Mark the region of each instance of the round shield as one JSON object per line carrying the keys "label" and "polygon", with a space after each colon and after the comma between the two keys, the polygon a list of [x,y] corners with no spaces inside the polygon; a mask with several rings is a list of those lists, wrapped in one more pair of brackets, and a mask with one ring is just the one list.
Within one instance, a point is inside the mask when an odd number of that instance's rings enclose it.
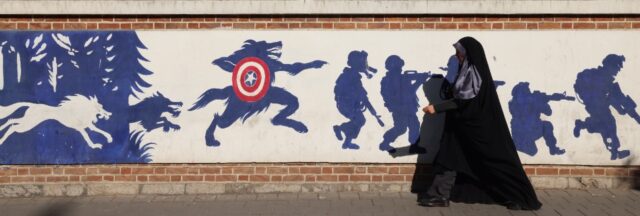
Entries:
{"label": "round shield", "polygon": [[254,57],[248,57],[241,60],[235,65],[232,76],[232,85],[235,93],[240,100],[247,102],[254,102],[259,100],[266,95],[270,85],[270,72],[266,63],[261,59]]}

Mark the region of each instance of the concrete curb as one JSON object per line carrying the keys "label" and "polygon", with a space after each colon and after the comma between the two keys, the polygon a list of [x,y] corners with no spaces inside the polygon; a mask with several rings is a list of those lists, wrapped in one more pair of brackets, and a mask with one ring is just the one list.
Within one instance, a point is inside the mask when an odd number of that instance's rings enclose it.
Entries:
{"label": "concrete curb", "polygon": [[[407,182],[377,183],[227,183],[213,182],[209,183],[195,182],[193,183],[89,183],[67,184],[16,184],[0,185],[0,197],[69,196],[67,197],[84,196],[130,195],[190,195],[213,194],[242,194],[265,193],[312,193],[335,192],[408,192],[412,190],[423,191],[429,184],[425,182],[417,185]],[[638,179],[630,178],[600,177],[555,177],[535,176],[530,179],[535,188],[544,189],[629,189],[640,183]]]}

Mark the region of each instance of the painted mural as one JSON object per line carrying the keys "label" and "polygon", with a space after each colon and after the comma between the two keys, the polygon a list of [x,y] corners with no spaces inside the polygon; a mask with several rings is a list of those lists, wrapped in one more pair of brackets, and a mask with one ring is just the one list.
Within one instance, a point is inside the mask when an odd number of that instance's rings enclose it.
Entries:
{"label": "painted mural", "polygon": [[[640,97],[640,89],[634,84],[640,65],[640,46],[624,42],[637,37],[637,32],[594,31],[590,32],[485,32],[291,31],[36,31],[3,31],[0,37],[0,164],[151,163],[266,162],[363,162],[384,163],[429,162],[437,150],[438,128],[442,127],[441,119],[426,117],[419,109],[429,103],[428,95],[437,95],[441,85],[453,82],[457,75],[458,63],[451,44],[463,36],[472,35],[484,44],[496,87],[509,122],[514,141],[524,163],[537,164],[573,164],[616,165],[639,164],[640,147],[633,141],[639,139],[640,119],[635,101]],[[596,35],[616,38],[607,42],[592,40]],[[578,46],[588,40],[591,46]],[[401,158],[397,152],[407,150]]]}

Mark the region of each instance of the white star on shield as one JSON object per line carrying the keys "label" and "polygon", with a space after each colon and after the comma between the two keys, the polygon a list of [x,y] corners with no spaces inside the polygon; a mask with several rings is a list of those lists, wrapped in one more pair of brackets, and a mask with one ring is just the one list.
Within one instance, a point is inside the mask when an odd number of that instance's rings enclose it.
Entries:
{"label": "white star on shield", "polygon": [[251,87],[255,85],[257,79],[256,74],[254,71],[250,71],[245,75],[245,79],[244,84],[250,87]]}

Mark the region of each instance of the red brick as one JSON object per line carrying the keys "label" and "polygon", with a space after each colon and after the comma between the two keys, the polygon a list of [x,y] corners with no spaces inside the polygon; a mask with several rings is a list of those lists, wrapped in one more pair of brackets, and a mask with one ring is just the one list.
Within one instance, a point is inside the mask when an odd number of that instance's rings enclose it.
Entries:
{"label": "red brick", "polygon": [[188,169],[185,167],[168,167],[170,168],[166,168],[166,173],[169,174],[186,174],[188,173]]}
{"label": "red brick", "polygon": [[27,23],[18,23],[17,25],[17,29],[25,30],[29,28],[29,24]]}
{"label": "red brick", "polygon": [[368,24],[367,28],[370,29],[389,29],[389,23],[368,23]]}
{"label": "red brick", "polygon": [[571,175],[574,176],[589,176],[593,175],[593,169],[589,168],[572,168],[571,171]]}
{"label": "red brick", "polygon": [[142,182],[147,182],[148,180],[148,176],[137,176],[137,181]]}
{"label": "red brick", "polygon": [[79,182],[80,180],[80,176],[69,176],[69,181],[72,182]]}
{"label": "red brick", "polygon": [[524,169],[527,175],[533,175],[537,174],[535,172],[535,168],[531,167],[528,167],[524,168]]}
{"label": "red brick", "polygon": [[154,169],[154,174],[166,174],[167,172],[167,168],[163,167],[157,167],[155,168]]}
{"label": "red brick", "polygon": [[400,29],[401,27],[401,23],[390,23],[389,25],[389,29]]}
{"label": "red brick", "polygon": [[120,174],[126,174],[124,175],[132,174],[132,169],[128,167],[124,167],[120,169]]}
{"label": "red brick", "polygon": [[372,181],[377,182],[381,182],[383,178],[381,177],[383,176],[376,175],[371,177]]}
{"label": "red brick", "polygon": [[136,175],[143,174],[152,174],[154,173],[154,169],[152,168],[145,167],[143,168],[132,168],[132,174]]}
{"label": "red brick", "polygon": [[34,167],[29,169],[30,171],[30,175],[48,175],[52,174],[52,169],[47,167],[39,168]]}
{"label": "red brick", "polygon": [[539,29],[558,29],[562,28],[561,23],[554,23],[548,22],[544,22],[539,24]]}
{"label": "red brick", "polygon": [[599,168],[595,169],[593,169],[594,173],[594,175],[605,175],[605,169]]}
{"label": "red brick", "polygon": [[440,17],[421,17],[417,19],[419,20],[417,21],[422,22],[439,22],[441,21]]}
{"label": "red brick", "polygon": [[558,169],[556,168],[552,168],[545,167],[541,168],[536,168],[536,171],[537,175],[558,175]]}
{"label": "red brick", "polygon": [[0,29],[16,29],[17,27],[17,23],[9,23],[1,22],[0,25]]}
{"label": "red brick", "polygon": [[350,181],[371,181],[371,176],[369,175],[351,175],[350,177]]}
{"label": "red brick", "polygon": [[289,23],[289,28],[292,29],[296,29],[301,28],[301,24],[299,23]]}
{"label": "red brick", "polygon": [[565,168],[561,168],[563,169],[559,169],[559,175],[570,175],[571,173],[571,169]]}
{"label": "red brick", "polygon": [[152,23],[133,23],[132,26],[133,29],[152,29],[154,28],[154,24]]}
{"label": "red brick", "polygon": [[14,176],[12,177],[11,178],[11,182],[17,183],[22,182],[32,182],[34,181],[34,177],[32,176]]}
{"label": "red brick", "polygon": [[596,23],[574,23],[573,26],[574,29],[594,29],[596,27],[595,24]]}
{"label": "red brick", "polygon": [[503,29],[503,23],[493,23],[492,25],[492,29]]}
{"label": "red brick", "polygon": [[281,182],[282,180],[282,176],[271,176],[271,181],[274,182]]}
{"label": "red brick", "polygon": [[90,176],[82,176],[82,181],[91,182],[102,181],[102,176],[92,175],[88,175]]}
{"label": "red brick", "polygon": [[351,19],[351,21],[356,22],[372,22],[375,20],[371,17],[355,17]]}
{"label": "red brick", "polygon": [[183,29],[187,28],[187,24],[185,23],[165,23],[165,28],[168,29]]}
{"label": "red brick", "polygon": [[366,173],[366,167],[355,167],[355,173],[359,174]]}
{"label": "red brick", "polygon": [[400,167],[399,170],[399,174],[411,174],[415,173],[415,167]]}
{"label": "red brick", "polygon": [[383,176],[383,181],[404,181],[405,179],[403,175],[387,175]]}
{"label": "red brick", "polygon": [[87,23],[87,29],[98,29],[98,24],[96,23]]}
{"label": "red brick", "polygon": [[69,175],[85,175],[86,173],[86,169],[82,167],[75,167],[71,168],[64,168],[64,174]]}
{"label": "red brick", "polygon": [[609,28],[612,29],[628,29],[632,27],[631,23],[614,22],[610,23],[609,24]]}
{"label": "red brick", "polygon": [[470,23],[470,24],[469,28],[472,29],[491,29],[491,23]]}
{"label": "red brick", "polygon": [[52,29],[52,24],[50,23],[29,23],[29,29],[40,30],[48,30]]}
{"label": "red brick", "polygon": [[238,175],[238,181],[249,181],[249,175]]}
{"label": "red brick", "polygon": [[106,181],[114,181],[115,177],[114,179],[114,176],[103,176],[103,180]]}
{"label": "red brick", "polygon": [[198,169],[201,174],[220,174],[221,172],[221,168],[217,167],[203,167]]}
{"label": "red brick", "polygon": [[355,170],[354,167],[334,167],[333,169],[333,173],[348,174],[353,174]]}
{"label": "red brick", "polygon": [[106,168],[99,168],[98,170],[98,174],[114,174],[112,175],[120,174],[120,169],[118,168],[110,168],[104,167]]}
{"label": "red brick", "polygon": [[269,175],[250,175],[249,178],[250,181],[253,182],[268,182],[270,178]]}
{"label": "red brick", "polygon": [[255,171],[254,167],[234,167],[233,169],[233,173],[236,174],[254,174],[255,172]]}
{"label": "red brick", "polygon": [[632,23],[632,28],[636,29],[634,28],[640,28],[640,23]]}
{"label": "red brick", "polygon": [[316,175],[316,180],[320,182],[334,182],[338,180],[338,177],[335,175],[318,175],[317,177]]}
{"label": "red brick", "polygon": [[474,17],[453,17],[453,20],[451,21],[456,22],[470,22],[474,21]]}
{"label": "red brick", "polygon": [[605,170],[607,176],[628,176],[629,172],[629,170],[625,168],[609,168]]}
{"label": "red brick", "polygon": [[[318,174],[322,173],[322,169],[319,167],[300,167],[299,171],[301,171],[298,173],[307,174]],[[290,173],[296,173],[291,171],[290,169]]]}
{"label": "red brick", "polygon": [[35,182],[37,182],[41,183],[46,182],[46,176],[35,176]]}
{"label": "red brick", "polygon": [[127,182],[136,181],[136,177],[134,176],[115,176],[115,179],[113,180],[120,182]]}
{"label": "red brick", "polygon": [[526,23],[505,23],[504,25],[504,29],[525,29],[527,27]]}
{"label": "red brick", "polygon": [[399,174],[399,167],[389,167],[388,170],[388,174]]}
{"label": "red brick", "polygon": [[333,169],[330,167],[322,167],[322,174],[331,174],[333,173]]}
{"label": "red brick", "polygon": [[606,23],[596,23],[596,28],[599,29],[608,29],[608,24]]}
{"label": "red brick", "polygon": [[85,23],[65,23],[63,26],[64,29],[87,29],[87,24]]}
{"label": "red brick", "polygon": [[234,175],[217,175],[215,179],[217,181],[236,181],[237,179],[238,178]]}
{"label": "red brick", "polygon": [[18,170],[14,168],[10,168],[6,167],[7,168],[0,168],[0,176],[14,176],[18,174]]}
{"label": "red brick", "polygon": [[120,24],[116,23],[99,23],[98,26],[99,29],[120,29]]}
{"label": "red brick", "polygon": [[315,182],[316,180],[316,176],[308,175],[309,176],[305,176],[305,182]]}
{"label": "red brick", "polygon": [[402,29],[422,29],[424,28],[424,24],[422,23],[402,23]]}
{"label": "red brick", "polygon": [[346,182],[349,181],[349,176],[347,175],[339,175],[338,177],[338,181],[342,182]]}
{"label": "red brick", "polygon": [[469,29],[469,25],[470,27],[469,23],[458,23],[457,26],[458,29]]}
{"label": "red brick", "polygon": [[436,23],[435,25],[436,29],[457,29],[457,24],[453,23]]}
{"label": "red brick", "polygon": [[151,175],[153,176],[149,176],[148,180],[151,182],[169,182],[170,180],[170,176],[164,175]]}
{"label": "red brick", "polygon": [[288,168],[284,167],[268,167],[267,169],[267,173],[270,174],[287,174],[288,172]]}
{"label": "red brick", "polygon": [[288,29],[289,27],[288,23],[267,23],[267,28],[270,29]]}
{"label": "red brick", "polygon": [[286,175],[282,177],[282,181],[289,182],[305,181],[303,180],[305,179],[303,175]]}
{"label": "red brick", "polygon": [[355,24],[353,23],[335,23],[333,26],[333,28],[338,29],[355,29]]}
{"label": "red brick", "polygon": [[255,23],[233,23],[233,28],[238,29],[254,29],[255,27]]}
{"label": "red brick", "polygon": [[527,23],[527,29],[538,29],[538,23]]}
{"label": "red brick", "polygon": [[10,182],[10,178],[12,177],[6,176],[0,176],[0,184],[4,183],[8,183]]}
{"label": "red brick", "polygon": [[173,182],[178,182],[182,180],[181,176],[177,175],[174,175],[170,176],[170,181]]}
{"label": "red brick", "polygon": [[301,23],[301,28],[322,28],[322,24],[320,23]]}
{"label": "red brick", "polygon": [[185,175],[183,176],[182,177],[182,181],[188,181],[192,182],[197,181],[202,181],[204,180],[204,176],[197,176],[189,175]]}

